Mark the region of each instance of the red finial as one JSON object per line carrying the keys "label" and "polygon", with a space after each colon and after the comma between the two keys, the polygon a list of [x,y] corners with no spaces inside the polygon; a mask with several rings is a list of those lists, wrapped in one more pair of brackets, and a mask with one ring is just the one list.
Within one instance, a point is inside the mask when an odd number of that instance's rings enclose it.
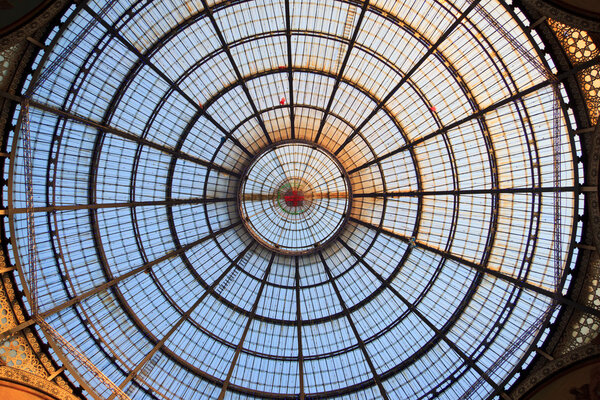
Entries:
{"label": "red finial", "polygon": [[284,195],[284,199],[287,205],[290,206],[297,207],[303,203],[304,197],[302,193],[296,190],[290,190],[292,191],[289,191]]}

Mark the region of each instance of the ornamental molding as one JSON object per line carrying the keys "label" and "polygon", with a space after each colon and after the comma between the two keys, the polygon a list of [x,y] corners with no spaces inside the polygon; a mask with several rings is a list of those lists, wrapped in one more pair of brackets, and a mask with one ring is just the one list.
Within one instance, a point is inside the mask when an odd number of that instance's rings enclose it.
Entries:
{"label": "ornamental molding", "polygon": [[50,21],[52,19],[71,2],[67,0],[57,0],[52,2],[51,2],[41,14],[30,22],[25,24],[7,35],[0,38],[0,50],[4,50],[13,46],[27,39],[27,37],[32,36],[38,31],[46,27]]}
{"label": "ornamental molding", "polygon": [[[588,148],[590,160],[587,164],[587,168],[589,169],[589,177],[592,185],[597,185],[600,181],[600,121],[594,129],[593,137],[588,139]],[[593,243],[599,253],[600,251],[600,201],[597,190],[586,194],[586,200],[589,200],[590,221],[591,225]]]}
{"label": "ornamental molding", "polygon": [[0,380],[16,383],[31,388],[35,389],[56,399],[63,400],[80,400],[79,398],[68,392],[46,379],[25,371],[5,366],[0,366]]}
{"label": "ornamental molding", "polygon": [[600,357],[600,345],[589,344],[576,349],[560,357],[548,362],[541,368],[531,375],[512,390],[510,394],[512,399],[516,400],[525,399],[532,389],[542,384],[546,381],[553,378],[558,372],[572,367],[581,362],[586,360]]}
{"label": "ornamental molding", "polygon": [[549,4],[542,0],[522,0],[522,2],[526,8],[537,10],[539,12],[543,15],[580,29],[590,31],[600,32],[600,21],[596,19],[590,19],[575,15]]}

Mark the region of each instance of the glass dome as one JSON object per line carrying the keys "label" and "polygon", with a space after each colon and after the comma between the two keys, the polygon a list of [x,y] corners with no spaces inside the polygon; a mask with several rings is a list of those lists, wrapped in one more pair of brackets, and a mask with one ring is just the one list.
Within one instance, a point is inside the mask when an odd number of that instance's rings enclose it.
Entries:
{"label": "glass dome", "polygon": [[[225,1],[89,1],[71,7],[48,38],[46,51],[37,58],[35,75],[25,86],[32,157],[31,174],[26,173],[26,145],[14,134],[15,157],[10,184],[13,248],[25,270],[32,265],[27,217],[35,219],[35,246],[40,265],[35,282],[22,277],[38,302],[40,315],[129,397],[154,399],[297,398],[394,399],[479,399],[502,395],[541,338],[565,284],[564,271],[571,267],[578,205],[576,160],[565,114],[556,108],[554,68],[540,51],[541,41],[521,11],[504,0],[383,0],[366,2],[318,0]],[[112,398],[111,388],[69,353],[64,355],[98,398]],[[27,178],[32,178],[33,198],[27,199]]]}
{"label": "glass dome", "polygon": [[351,189],[347,174],[334,156],[310,142],[292,141],[284,141],[267,148],[261,152],[242,175],[238,192],[238,203],[241,218],[249,232],[259,242],[274,252],[291,255],[298,255],[316,251],[330,243],[340,231],[351,209]]}

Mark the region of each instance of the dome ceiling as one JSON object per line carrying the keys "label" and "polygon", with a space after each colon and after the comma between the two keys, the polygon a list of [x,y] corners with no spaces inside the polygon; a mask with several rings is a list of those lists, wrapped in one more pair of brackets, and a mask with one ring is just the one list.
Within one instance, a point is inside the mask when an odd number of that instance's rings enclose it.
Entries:
{"label": "dome ceiling", "polygon": [[[556,307],[551,294],[562,291],[564,270],[571,268],[579,200],[574,191],[579,178],[566,114],[556,115],[551,60],[539,56],[541,41],[519,9],[499,1],[229,1],[224,3],[122,0],[73,6],[50,35],[48,48],[28,89],[34,202],[27,202],[24,148],[15,138],[16,160],[11,184],[12,208],[34,211],[15,213],[10,231],[23,265],[28,266],[27,215],[35,217],[35,239],[39,260],[35,294],[47,323],[74,345],[131,398],[179,399],[268,398],[426,399],[486,398],[502,394],[539,340]],[[74,360],[70,360],[100,399],[111,397],[110,389]]]}

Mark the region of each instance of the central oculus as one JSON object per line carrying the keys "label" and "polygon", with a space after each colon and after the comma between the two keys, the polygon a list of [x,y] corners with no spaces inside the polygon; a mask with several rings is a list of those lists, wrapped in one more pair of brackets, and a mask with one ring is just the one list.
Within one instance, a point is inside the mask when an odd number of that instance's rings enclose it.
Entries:
{"label": "central oculus", "polygon": [[254,238],[266,248],[279,253],[291,255],[305,254],[317,251],[336,238],[348,217],[351,205],[351,191],[347,173],[337,159],[327,150],[311,142],[294,140],[280,142],[265,149],[257,155],[243,174],[238,191],[238,208],[245,227]]}

